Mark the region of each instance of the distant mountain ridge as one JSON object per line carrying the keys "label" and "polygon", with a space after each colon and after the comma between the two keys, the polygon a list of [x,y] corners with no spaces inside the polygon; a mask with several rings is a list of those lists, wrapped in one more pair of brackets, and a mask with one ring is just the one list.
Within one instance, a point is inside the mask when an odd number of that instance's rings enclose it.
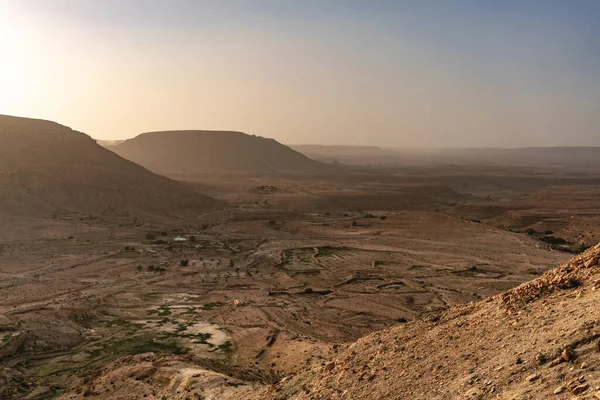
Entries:
{"label": "distant mountain ridge", "polygon": [[289,146],[313,159],[323,162],[331,162],[336,161],[351,164],[380,164],[385,165],[402,164],[411,165],[434,164],[454,164],[500,166],[522,166],[591,169],[600,168],[600,147],[586,147],[582,146],[562,147],[482,148],[393,148],[370,146],[331,145],[294,145]]}
{"label": "distant mountain ridge", "polygon": [[290,145],[289,147],[295,150],[311,157],[313,156],[320,156],[324,157],[331,156],[400,156],[401,154],[394,150],[375,146],[364,146],[342,145]]}
{"label": "distant mountain ridge", "polygon": [[164,177],[155,175],[142,167],[124,159],[100,146],[87,135],[50,121],[0,115],[0,212],[38,216],[57,210],[69,210],[89,212],[100,212],[107,209],[124,210],[139,210],[154,213],[174,212],[181,210],[198,211],[220,207],[222,202],[194,191],[188,187]]}
{"label": "distant mountain ridge", "polygon": [[274,140],[235,131],[221,131],[187,130],[185,131],[166,131],[145,133],[110,148],[114,152],[155,172],[164,173],[180,172],[184,171],[198,173],[243,172],[315,171],[321,169],[324,165]]}

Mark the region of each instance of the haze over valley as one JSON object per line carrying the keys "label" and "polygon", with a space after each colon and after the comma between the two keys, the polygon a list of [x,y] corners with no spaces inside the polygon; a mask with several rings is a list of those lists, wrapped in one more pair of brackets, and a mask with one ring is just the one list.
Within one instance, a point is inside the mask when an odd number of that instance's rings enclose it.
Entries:
{"label": "haze over valley", "polygon": [[598,3],[586,1],[477,2],[347,1],[140,1],[0,0],[0,204],[0,399],[537,399],[594,399],[600,396],[600,115]]}

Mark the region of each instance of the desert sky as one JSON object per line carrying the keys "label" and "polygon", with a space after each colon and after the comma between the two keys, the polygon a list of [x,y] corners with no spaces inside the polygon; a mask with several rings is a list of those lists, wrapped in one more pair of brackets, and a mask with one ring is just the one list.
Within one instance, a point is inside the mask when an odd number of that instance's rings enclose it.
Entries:
{"label": "desert sky", "polygon": [[101,139],[124,139],[146,131],[178,129],[238,130],[272,138],[287,144],[342,144],[405,147],[504,147],[600,145],[600,2],[595,0],[483,0],[479,1],[441,0],[89,0],[0,0],[0,113],[53,120]]}

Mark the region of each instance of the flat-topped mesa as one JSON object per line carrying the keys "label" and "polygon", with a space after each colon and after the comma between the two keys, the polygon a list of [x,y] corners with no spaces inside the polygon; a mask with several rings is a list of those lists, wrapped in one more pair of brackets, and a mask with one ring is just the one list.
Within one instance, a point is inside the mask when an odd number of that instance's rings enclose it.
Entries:
{"label": "flat-topped mesa", "polygon": [[186,131],[170,131],[145,133],[110,148],[114,152],[155,172],[164,173],[184,172],[193,173],[218,173],[241,172],[245,173],[262,172],[299,172],[316,171],[327,167],[280,143],[275,140],[233,131],[218,131],[188,130]]}

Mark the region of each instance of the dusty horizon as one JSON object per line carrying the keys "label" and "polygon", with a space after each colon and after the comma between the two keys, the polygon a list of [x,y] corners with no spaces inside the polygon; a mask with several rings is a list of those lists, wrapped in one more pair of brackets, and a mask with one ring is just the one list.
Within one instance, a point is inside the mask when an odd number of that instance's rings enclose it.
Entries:
{"label": "dusty horizon", "polygon": [[567,398],[600,399],[600,78],[600,0],[0,0],[0,395],[0,399],[69,399],[222,400]]}
{"label": "dusty horizon", "polygon": [[8,61],[0,69],[1,86],[0,113],[57,121],[102,140],[123,140],[143,132],[186,129],[233,130],[274,138],[284,144],[371,145],[382,147],[517,147],[600,146],[600,82],[595,76],[600,67],[600,29],[595,22],[600,16],[600,3],[585,1],[482,2],[475,5],[467,1],[432,2],[386,1],[278,2],[269,0],[176,2],[142,1],[0,0],[0,51]]}
{"label": "dusty horizon", "polygon": [[[279,141],[282,145],[297,147],[308,146],[321,147],[336,147],[341,148],[345,147],[368,148],[376,148],[384,150],[399,151],[434,151],[457,150],[507,150],[530,149],[574,148],[595,148],[600,147],[600,145],[566,145],[544,146],[520,146],[516,147],[490,146],[474,146],[446,147],[424,146],[394,146],[370,144],[354,144],[332,143],[328,144],[322,143],[284,143]],[[117,144],[124,141],[135,138],[143,134],[150,133],[166,132],[189,131],[204,131],[227,132],[240,132],[245,134],[278,140],[277,139],[262,135],[238,130],[234,130],[216,129],[212,130],[204,129],[188,129],[156,130],[138,133],[127,137],[115,139],[109,138],[105,139],[91,136],[86,132],[76,128],[62,124],[58,121],[54,121],[41,118],[32,118],[25,116],[0,114],[6,116],[27,119],[47,121],[57,123],[75,131],[85,134],[96,141],[108,144]]]}

